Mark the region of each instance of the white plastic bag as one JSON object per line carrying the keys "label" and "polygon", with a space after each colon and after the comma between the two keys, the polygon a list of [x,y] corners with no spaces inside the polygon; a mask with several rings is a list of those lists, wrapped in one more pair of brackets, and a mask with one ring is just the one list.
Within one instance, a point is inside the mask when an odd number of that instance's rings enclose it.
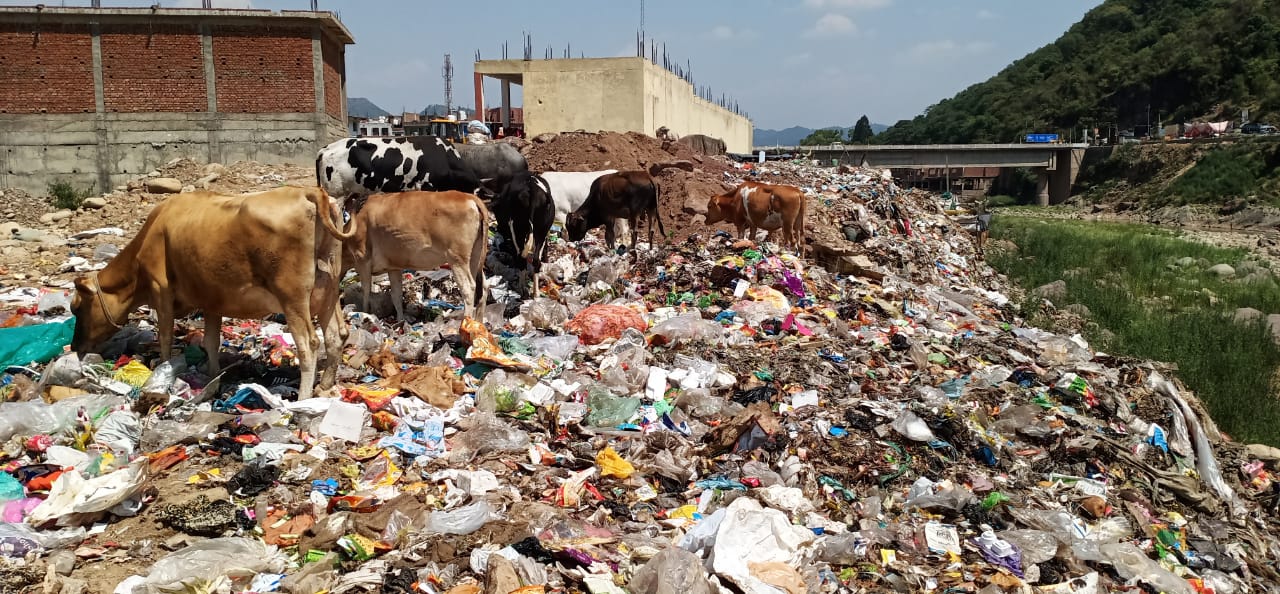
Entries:
{"label": "white plastic bag", "polygon": [[451,511],[442,511],[430,513],[426,527],[427,533],[463,535],[470,534],[480,529],[488,522],[493,511],[488,503],[482,501]]}
{"label": "white plastic bag", "polygon": [[258,540],[238,537],[225,537],[202,541],[162,558],[153,565],[145,580],[146,594],[158,594],[162,592],[183,591],[182,586],[187,586],[193,591],[197,589],[192,586],[225,578],[249,577],[261,573],[284,573],[287,566],[287,558],[280,554],[275,546],[270,546]]}
{"label": "white plastic bag", "polygon": [[105,475],[86,480],[78,470],[70,470],[62,474],[54,481],[48,497],[32,511],[28,518],[29,523],[37,526],[56,519],[60,525],[75,525],[82,522],[80,514],[92,514],[108,510],[132,497],[141,489],[147,476],[148,459],[141,458],[126,467]]}

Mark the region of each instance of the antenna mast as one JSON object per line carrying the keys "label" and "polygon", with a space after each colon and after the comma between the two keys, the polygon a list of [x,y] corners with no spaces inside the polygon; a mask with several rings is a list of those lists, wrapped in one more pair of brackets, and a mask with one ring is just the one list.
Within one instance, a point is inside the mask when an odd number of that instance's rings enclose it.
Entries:
{"label": "antenna mast", "polygon": [[451,114],[452,110],[453,92],[452,88],[453,68],[450,54],[445,54],[443,72],[445,99],[446,115]]}

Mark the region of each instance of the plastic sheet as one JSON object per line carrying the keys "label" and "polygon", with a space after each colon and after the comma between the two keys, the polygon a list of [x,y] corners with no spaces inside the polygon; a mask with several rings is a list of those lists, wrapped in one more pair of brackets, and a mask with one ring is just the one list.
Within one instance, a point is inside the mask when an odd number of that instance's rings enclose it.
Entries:
{"label": "plastic sheet", "polygon": [[562,304],[547,298],[537,298],[521,304],[520,311],[522,316],[537,329],[553,329],[563,326],[569,319],[568,309]]}
{"label": "plastic sheet", "polygon": [[28,326],[9,328],[0,328],[0,368],[33,363],[46,363],[61,353],[66,346],[71,343],[76,318],[72,317],[64,321]]}
{"label": "plastic sheet", "polygon": [[632,594],[714,594],[699,556],[679,548],[674,547],[663,550],[636,571],[628,586]]}
{"label": "plastic sheet", "polygon": [[266,545],[259,540],[239,537],[225,537],[200,541],[160,559],[151,566],[144,583],[147,594],[159,594],[166,592],[195,590],[198,586],[224,577],[235,578],[249,578],[259,573],[283,573],[287,566],[287,559],[273,546]]}
{"label": "plastic sheet", "polygon": [[674,344],[686,342],[716,342],[722,340],[724,333],[724,329],[720,324],[710,320],[705,320],[694,314],[673,317],[658,324],[650,331],[656,337],[662,337],[664,344]]}
{"label": "plastic sheet", "polygon": [[473,533],[483,527],[491,518],[493,511],[488,503],[482,501],[451,511],[437,511],[430,514],[426,527],[427,533],[464,535]]}

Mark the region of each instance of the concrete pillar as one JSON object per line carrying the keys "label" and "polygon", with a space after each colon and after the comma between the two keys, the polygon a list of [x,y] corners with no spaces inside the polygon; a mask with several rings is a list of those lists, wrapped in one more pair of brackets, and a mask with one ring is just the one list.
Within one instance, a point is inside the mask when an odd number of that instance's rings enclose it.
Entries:
{"label": "concrete pillar", "polygon": [[315,148],[317,152],[329,143],[328,122],[328,117],[325,106],[325,94],[324,67],[322,44],[322,35],[320,27],[316,26],[312,30],[312,51],[315,100],[315,125],[316,131]]}
{"label": "concrete pillar", "polygon": [[208,113],[209,122],[208,131],[208,151],[207,160],[211,163],[221,163],[222,157],[220,146],[220,119],[218,115],[216,73],[213,46],[213,38],[211,28],[208,24],[201,24],[198,29],[201,35],[203,66],[206,84],[207,104],[206,108]]}
{"label": "concrete pillar", "polygon": [[510,134],[511,107],[511,85],[510,81],[503,79],[501,82],[501,124],[505,130],[505,133]]}
{"label": "concrete pillar", "polygon": [[101,25],[95,21],[91,26],[91,51],[93,70],[95,97],[95,131],[96,151],[95,160],[96,176],[96,192],[108,192],[113,190],[110,178],[110,172],[115,168],[110,159],[109,141],[106,126],[104,82],[101,42]]}
{"label": "concrete pillar", "polygon": [[1037,204],[1040,206],[1049,206],[1050,202],[1049,185],[1050,174],[1046,168],[1040,168],[1036,170],[1037,178]]}
{"label": "concrete pillar", "polygon": [[485,114],[485,106],[483,86],[484,75],[480,73],[474,73],[474,105],[475,111],[474,118],[483,122]]}

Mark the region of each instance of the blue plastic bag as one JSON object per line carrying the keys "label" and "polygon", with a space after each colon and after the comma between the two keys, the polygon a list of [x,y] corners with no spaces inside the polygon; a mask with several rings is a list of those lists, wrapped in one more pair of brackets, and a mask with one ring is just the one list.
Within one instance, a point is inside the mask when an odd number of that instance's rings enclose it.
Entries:
{"label": "blue plastic bag", "polygon": [[70,344],[74,332],[75,318],[73,317],[61,322],[0,329],[0,368],[27,365],[31,363],[47,363],[62,353],[65,347]]}

